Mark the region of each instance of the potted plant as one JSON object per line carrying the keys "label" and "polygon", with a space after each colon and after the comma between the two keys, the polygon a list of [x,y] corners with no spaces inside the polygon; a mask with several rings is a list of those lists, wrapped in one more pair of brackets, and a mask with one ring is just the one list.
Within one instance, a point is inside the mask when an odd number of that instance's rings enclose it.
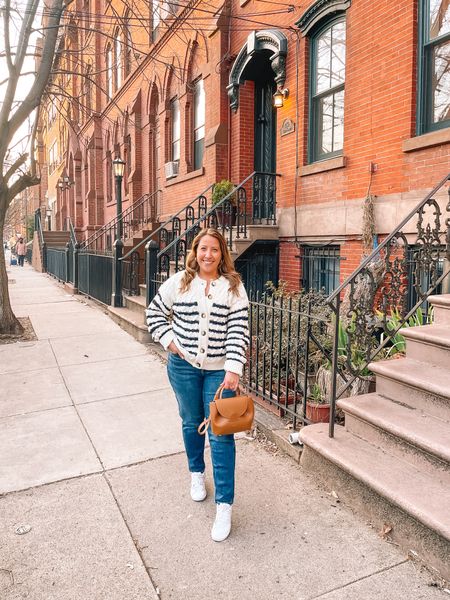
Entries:
{"label": "potted plant", "polygon": [[223,204],[219,206],[215,212],[217,223],[219,227],[223,226],[227,227],[234,226],[236,222],[237,206],[236,193],[232,193],[235,187],[231,181],[224,179],[214,185],[212,196],[212,205],[213,207],[217,205],[227,196],[229,197]]}
{"label": "potted plant", "polygon": [[330,404],[325,395],[320,385],[316,382],[311,388],[309,396],[306,403],[306,418],[312,423],[324,423],[329,421],[330,411]]}

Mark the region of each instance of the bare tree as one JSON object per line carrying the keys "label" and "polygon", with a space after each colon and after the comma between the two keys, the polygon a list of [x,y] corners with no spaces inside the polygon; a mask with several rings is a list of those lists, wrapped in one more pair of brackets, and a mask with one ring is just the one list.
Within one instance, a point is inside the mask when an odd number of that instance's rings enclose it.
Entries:
{"label": "bare tree", "polygon": [[[21,10],[20,20],[10,0],[6,0],[1,10],[3,14],[4,44],[3,57],[7,67],[7,79],[1,83],[2,100],[0,110],[0,240],[2,240],[7,210],[14,198],[27,188],[40,183],[33,150],[40,103],[49,80],[55,58],[55,52],[62,15],[68,4],[67,0],[48,0],[45,4],[39,0],[27,0],[25,8]],[[0,244],[0,334],[21,334],[22,327],[13,313],[9,297],[3,244]],[[41,33],[41,55],[36,64],[33,81],[25,97],[21,96],[25,73],[28,69],[26,57],[32,54],[36,36],[35,23],[37,12],[41,8],[46,12],[45,25]],[[18,132],[29,120],[33,121],[28,147],[32,149],[28,152],[18,150],[14,143]]]}

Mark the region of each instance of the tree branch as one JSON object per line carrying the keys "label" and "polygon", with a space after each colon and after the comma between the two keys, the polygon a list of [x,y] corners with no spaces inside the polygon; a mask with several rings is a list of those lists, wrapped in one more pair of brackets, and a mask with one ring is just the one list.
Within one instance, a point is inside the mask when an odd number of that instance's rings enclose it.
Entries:
{"label": "tree branch", "polygon": [[28,153],[24,153],[26,154],[21,155],[9,168],[4,176],[4,181],[5,183],[9,181],[10,177],[25,163],[28,157]]}

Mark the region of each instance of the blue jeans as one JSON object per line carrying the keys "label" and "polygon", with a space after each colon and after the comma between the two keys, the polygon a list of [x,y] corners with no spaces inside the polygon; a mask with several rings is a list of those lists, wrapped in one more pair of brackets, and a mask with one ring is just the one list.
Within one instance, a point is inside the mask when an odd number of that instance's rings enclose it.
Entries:
{"label": "blue jeans", "polygon": [[[177,355],[169,352],[168,367],[168,376],[178,402],[179,412],[182,422],[182,431],[190,472],[203,472],[205,468],[204,456],[205,436],[198,433],[197,428],[204,419],[209,416],[209,403],[213,400],[216,390],[223,381],[225,374],[225,370],[201,370],[194,367]],[[225,503],[232,504],[234,499],[235,453],[235,443],[233,435],[215,436],[208,427],[208,432],[211,450],[216,503]],[[236,394],[230,390],[223,390],[223,397],[231,397]]]}

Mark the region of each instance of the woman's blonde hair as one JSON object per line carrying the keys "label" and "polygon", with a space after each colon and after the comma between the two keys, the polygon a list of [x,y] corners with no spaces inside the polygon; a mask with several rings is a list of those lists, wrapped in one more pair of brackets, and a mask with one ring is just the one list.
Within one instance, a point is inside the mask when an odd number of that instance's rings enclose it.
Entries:
{"label": "woman's blonde hair", "polygon": [[233,262],[226,242],[222,234],[216,228],[207,228],[200,231],[194,239],[186,261],[185,273],[181,281],[180,290],[182,293],[188,290],[192,281],[200,269],[196,257],[198,247],[202,238],[208,235],[215,238],[219,243],[221,254],[221,260],[218,267],[219,276],[223,275],[229,282],[230,286],[230,291],[234,294],[238,296],[238,289],[241,282],[241,277],[235,270]]}

